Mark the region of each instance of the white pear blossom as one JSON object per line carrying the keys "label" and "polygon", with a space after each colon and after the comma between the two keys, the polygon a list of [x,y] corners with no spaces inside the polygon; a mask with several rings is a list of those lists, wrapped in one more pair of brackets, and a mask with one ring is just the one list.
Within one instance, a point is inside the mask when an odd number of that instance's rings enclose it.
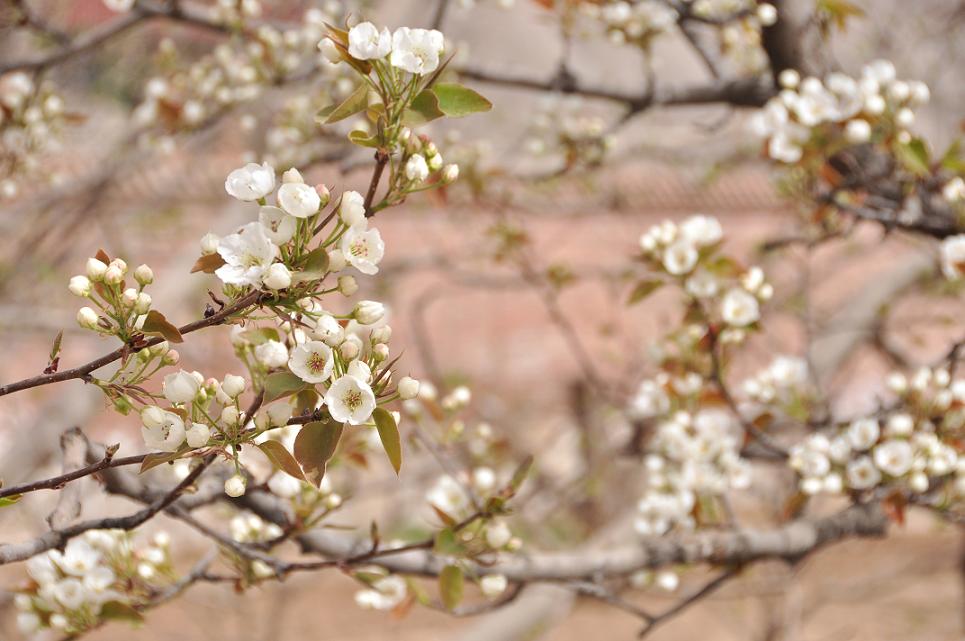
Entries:
{"label": "white pear blossom", "polygon": [[877,420],[872,418],[864,418],[853,421],[848,429],[847,434],[853,448],[860,451],[865,451],[870,449],[877,442],[880,435],[880,428]]}
{"label": "white pear blossom", "polygon": [[425,159],[421,154],[413,154],[405,164],[405,176],[411,181],[417,183],[422,183],[428,178],[430,171]]}
{"label": "white pear blossom", "polygon": [[351,227],[343,236],[340,243],[340,247],[348,263],[354,267],[360,272],[367,275],[375,275],[378,271],[378,265],[384,254],[384,243],[378,230],[374,229],[367,230],[357,227]]}
{"label": "white pear blossom", "polygon": [[390,60],[392,65],[414,74],[428,74],[436,70],[439,65],[444,46],[444,35],[437,30],[413,29],[406,27],[402,27],[393,32],[391,56]]}
{"label": "white pear blossom", "polygon": [[277,471],[268,481],[268,488],[274,494],[282,498],[289,499],[295,496],[301,489],[302,483],[297,479],[282,471]]}
{"label": "white pear blossom", "polygon": [[689,273],[696,266],[699,256],[698,252],[694,244],[689,239],[681,238],[666,248],[664,252],[662,261],[664,267],[670,274],[677,275],[683,275]]}
{"label": "white pear blossom", "polygon": [[282,367],[288,362],[289,357],[287,348],[284,343],[274,340],[268,340],[263,343],[256,346],[254,351],[256,360],[266,367],[270,369]]}
{"label": "white pear blossom", "polygon": [[306,218],[317,213],[321,205],[321,198],[315,188],[306,184],[297,182],[287,182],[280,187],[277,195],[278,203],[285,212],[297,218]]}
{"label": "white pear blossom", "polygon": [[185,440],[186,436],[184,422],[178,414],[150,405],[141,412],[142,424],[142,436],[148,448],[162,451],[175,452]]}
{"label": "white pear blossom", "polygon": [[847,466],[846,473],[849,487],[860,490],[869,489],[877,485],[881,479],[880,473],[869,456],[863,456],[852,461]]}
{"label": "white pear blossom", "polygon": [[334,356],[331,348],[322,341],[308,341],[297,346],[291,350],[288,364],[292,372],[307,383],[320,383],[330,379],[334,366]]}
{"label": "white pear blossom", "polygon": [[350,227],[365,226],[366,224],[364,198],[359,192],[353,191],[347,191],[342,194],[339,206],[339,214],[340,218],[344,224]]}
{"label": "white pear blossom", "polygon": [[726,293],[721,303],[721,314],[725,322],[736,327],[744,327],[757,321],[760,317],[759,303],[755,297],[743,289],[733,288]]}
{"label": "white pear blossom", "polygon": [[271,206],[262,206],[259,212],[259,221],[265,228],[266,234],[271,241],[277,245],[282,245],[290,241],[296,232],[297,221],[295,217],[286,213],[282,208]]}
{"label": "white pear blossom", "polygon": [[348,34],[349,44],[348,50],[350,55],[361,60],[380,59],[388,55],[392,46],[392,36],[385,27],[380,33],[376,26],[370,22],[363,22],[350,29]]}
{"label": "white pear blossom", "polygon": [[416,398],[418,395],[420,385],[419,381],[409,376],[405,376],[398,383],[397,387],[400,398],[407,400]]}
{"label": "white pear blossom", "polygon": [[265,226],[258,222],[253,222],[245,225],[236,233],[228,235],[220,240],[217,250],[226,263],[214,272],[225,284],[260,286],[264,275],[278,253],[278,248],[268,237]]}
{"label": "white pear blossom", "polygon": [[894,477],[902,476],[910,470],[913,460],[913,450],[909,442],[904,440],[888,440],[875,447],[873,453],[875,465],[882,471]]}
{"label": "white pear blossom", "polygon": [[181,369],[179,372],[170,374],[165,377],[162,384],[162,392],[166,399],[174,403],[192,403],[197,396],[200,390],[200,384],[196,377],[192,374]]}
{"label": "white pear blossom", "polygon": [[678,228],[680,236],[689,240],[698,246],[703,247],[713,245],[719,242],[723,236],[723,230],[718,220],[714,217],[702,215],[695,215],[686,219],[680,224]]}
{"label": "white pear blossom", "polygon": [[249,163],[243,167],[230,172],[225,183],[225,188],[228,194],[241,201],[255,201],[265,197],[275,189],[275,170],[266,163],[259,165],[255,163]]}
{"label": "white pear blossom", "polygon": [[333,419],[339,422],[355,425],[362,425],[368,422],[376,406],[375,396],[370,386],[365,382],[351,375],[344,375],[336,380],[329,388],[325,396],[325,403]]}

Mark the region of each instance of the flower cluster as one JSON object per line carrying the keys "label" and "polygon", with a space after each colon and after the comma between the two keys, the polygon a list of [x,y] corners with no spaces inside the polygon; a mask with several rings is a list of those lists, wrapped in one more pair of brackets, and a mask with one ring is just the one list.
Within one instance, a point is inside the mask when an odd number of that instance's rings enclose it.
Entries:
{"label": "flower cluster", "polygon": [[782,91],[767,103],[751,122],[752,131],[767,141],[767,154],[781,163],[798,163],[807,152],[816,152],[819,157],[827,157],[844,146],[870,142],[907,144],[913,139],[908,129],[915,123],[915,109],[929,101],[930,91],[923,82],[898,80],[893,63],[880,59],[864,67],[860,78],[856,79],[839,72],[829,74],[823,82],[817,77],[802,78],[794,70],[785,70],[780,76]]}
{"label": "flower cluster", "polygon": [[779,355],[766,368],[741,382],[741,390],[749,400],[750,407],[741,407],[747,414],[758,413],[763,410],[777,410],[785,415],[798,418],[802,417],[806,414],[810,401],[814,396],[807,363],[803,358]]}
{"label": "flower cluster", "polygon": [[137,287],[127,287],[128,267],[125,261],[119,258],[112,259],[102,252],[95,257],[89,258],[86,265],[86,274],[76,275],[70,279],[68,287],[70,292],[91,302],[98,309],[88,306],[82,307],[77,313],[77,321],[80,326],[106,336],[115,335],[125,342],[141,331],[152,305],[152,297],[143,290],[154,281],[153,271],[146,263],[137,267],[132,275]]}
{"label": "flower cluster", "polygon": [[698,523],[694,515],[711,522],[716,515],[706,513],[710,499],[721,496],[730,489],[744,489],[750,485],[750,467],[739,455],[743,437],[740,426],[729,412],[722,408],[707,407],[694,413],[679,411],[663,418],[657,427],[644,460],[646,475],[643,495],[638,504],[638,513],[634,525],[638,533],[644,536],[661,536],[676,528],[693,529]]}
{"label": "flower cluster", "polygon": [[[746,330],[752,328],[760,319],[760,304],[773,296],[773,287],[766,281],[762,269],[755,267],[744,270],[732,260],[717,253],[723,236],[722,228],[715,218],[697,214],[677,224],[669,220],[653,227],[641,236],[640,241],[644,261],[650,268],[674,279],[703,308],[704,313],[721,320],[728,328],[721,335],[722,340],[736,342],[743,340]],[[655,289],[661,281],[647,281],[638,286]]]}
{"label": "flower cluster", "polygon": [[329,74],[321,73],[331,68],[319,61],[315,47],[325,30],[325,23],[336,20],[341,11],[338,6],[330,7],[335,12],[312,8],[305,12],[302,22],[282,30],[267,24],[248,26],[248,22],[262,13],[258,2],[219,2],[214,21],[232,26],[239,36],[230,42],[218,45],[212,53],[186,66],[180,59],[177,47],[171,39],[161,41],[158,56],[158,66],[164,73],[148,80],[145,86],[143,99],[134,112],[134,120],[153,134],[162,134],[158,142],[163,146],[171,141],[165,135],[203,126],[209,119],[236,105],[248,102],[260,96],[265,89],[308,67],[318,72],[325,81]]}
{"label": "flower cluster", "polygon": [[563,97],[554,95],[541,99],[538,112],[534,115],[525,144],[527,151],[533,155],[542,156],[561,157],[567,169],[578,165],[593,166],[600,164],[613,143],[612,137],[606,133],[606,124],[603,118],[586,112],[583,99],[576,95]]}
{"label": "flower cluster", "polygon": [[36,168],[44,151],[56,151],[58,131],[68,122],[70,115],[66,113],[63,99],[46,82],[37,86],[31,76],[23,72],[13,72],[0,76],[0,199],[14,199],[19,194],[19,185],[15,178],[17,174],[32,174]]}
{"label": "flower cluster", "polygon": [[952,496],[965,497],[965,459],[959,457],[957,448],[965,428],[965,379],[952,380],[947,370],[922,368],[909,379],[897,372],[888,378],[889,388],[900,397],[897,405],[885,412],[857,419],[829,431],[811,434],[791,450],[789,464],[800,476],[799,488],[806,494],[868,491],[880,487],[903,489],[918,495],[940,489],[948,483]]}
{"label": "flower cluster", "polygon": [[629,43],[645,48],[653,38],[671,29],[676,25],[679,13],[668,4],[657,0],[644,0],[637,2],[628,2],[624,0],[610,0],[601,4],[585,2],[581,5],[582,12],[591,18],[598,19],[605,25],[606,32],[612,43],[619,44]]}
{"label": "flower cluster", "polygon": [[170,536],[163,532],[156,534],[150,545],[138,547],[130,533],[118,530],[90,530],[82,536],[70,540],[62,551],[54,550],[32,557],[26,565],[31,582],[15,596],[18,628],[25,634],[34,634],[47,627],[62,634],[75,635],[91,629],[107,618],[140,619],[136,608],[149,600],[175,579],[169,552]]}

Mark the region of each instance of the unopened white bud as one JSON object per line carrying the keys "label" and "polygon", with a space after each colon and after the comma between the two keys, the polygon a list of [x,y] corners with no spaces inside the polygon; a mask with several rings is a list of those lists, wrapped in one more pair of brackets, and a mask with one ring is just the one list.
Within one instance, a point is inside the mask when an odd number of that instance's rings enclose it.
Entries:
{"label": "unopened white bud", "polygon": [[155,278],[152,270],[147,264],[142,264],[135,269],[134,276],[136,281],[143,286],[151,284]]}
{"label": "unopened white bud", "polygon": [[373,329],[370,334],[370,339],[373,344],[388,343],[391,338],[392,330],[390,326],[384,324],[384,326]]}
{"label": "unopened white bud", "polygon": [[71,277],[68,287],[69,291],[73,294],[80,297],[89,297],[91,290],[91,284],[90,279],[86,276],[79,275]]}
{"label": "unopened white bud", "polygon": [[383,343],[379,343],[374,346],[372,350],[372,355],[376,362],[381,362],[387,359],[389,355],[389,349],[387,345]]}
{"label": "unopened white bud", "polygon": [[354,341],[347,340],[339,346],[339,351],[344,360],[349,361],[355,359],[360,352],[360,347],[358,343]]}
{"label": "unopened white bud", "polygon": [[225,481],[224,488],[226,494],[231,497],[239,497],[245,495],[246,485],[246,481],[244,477],[236,474]]}
{"label": "unopened white bud", "polygon": [[347,262],[343,252],[339,249],[331,249],[328,253],[329,263],[329,271],[334,272],[338,272],[346,268]]}
{"label": "unopened white bud", "polygon": [[408,376],[404,376],[398,383],[398,392],[401,399],[406,400],[415,399],[418,395],[420,386],[420,382],[418,380]]}
{"label": "unopened white bud", "polygon": [[226,406],[221,413],[221,421],[226,425],[232,426],[238,423],[240,416],[239,410],[233,406]]}
{"label": "unopened white bud", "polygon": [[137,296],[134,306],[134,311],[138,314],[145,314],[150,310],[152,302],[151,296],[144,292],[140,292]]}
{"label": "unopened white bud", "polygon": [[95,258],[89,258],[86,264],[86,272],[89,279],[93,281],[99,281],[103,279],[107,270],[107,265],[103,262]]}
{"label": "unopened white bud", "polygon": [[98,322],[98,315],[91,307],[82,307],[77,314],[77,322],[81,327],[89,329],[96,329]]}
{"label": "unopened white bud", "polygon": [[283,173],[282,178],[282,183],[304,183],[304,180],[299,171],[295,168],[291,168]]}
{"label": "unopened white bud", "polygon": [[346,296],[350,296],[356,293],[359,287],[355,278],[349,274],[338,278],[338,288],[339,292]]}
{"label": "unopened white bud", "polygon": [[444,183],[449,184],[454,182],[458,179],[459,173],[459,166],[456,164],[450,164],[445,166],[442,172],[442,179]]}
{"label": "unopened white bud", "polygon": [[207,444],[210,437],[210,430],[208,426],[202,423],[194,423],[186,432],[186,438],[188,445],[192,448],[198,448],[203,447]]}
{"label": "unopened white bud", "polygon": [[104,282],[113,285],[119,284],[123,281],[124,273],[118,266],[111,264],[107,268],[103,275]]}
{"label": "unopened white bud", "polygon": [[226,374],[220,389],[230,398],[236,398],[242,393],[243,393],[246,387],[246,381],[243,377],[230,374]]}
{"label": "unopened white bud", "polygon": [[383,304],[375,301],[369,301],[365,300],[357,303],[353,311],[353,316],[361,325],[368,325],[376,323],[383,318],[385,310]]}
{"label": "unopened white bud", "polygon": [[216,234],[209,232],[202,237],[200,243],[201,250],[203,255],[208,255],[216,253],[221,239]]}
{"label": "unopened white bud", "polygon": [[275,290],[285,289],[291,285],[291,274],[287,267],[282,263],[273,263],[268,269],[263,278],[264,285],[270,289]]}

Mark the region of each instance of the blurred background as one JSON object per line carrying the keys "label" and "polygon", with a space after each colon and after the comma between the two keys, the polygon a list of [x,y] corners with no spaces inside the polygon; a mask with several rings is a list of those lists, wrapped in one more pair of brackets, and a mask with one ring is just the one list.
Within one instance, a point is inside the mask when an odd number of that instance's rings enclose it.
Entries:
{"label": "blurred background", "polygon": [[[464,177],[454,188],[415,198],[376,221],[388,248],[379,277],[363,281],[363,297],[387,301],[403,369],[446,390],[465,382],[474,392],[466,429],[488,428],[505,452],[507,470],[526,453],[537,453],[538,493],[513,520],[527,547],[550,549],[635,536],[621,518],[635,508],[638,458],[624,448],[628,430],[594,402],[594,380],[627,394],[648,369],[648,349],[683,313],[673,292],[661,292],[637,307],[626,308],[627,269],[641,232],[661,221],[705,212],[721,219],[729,253],[765,267],[777,291],[767,330],[749,342],[734,373],[754,373],[780,353],[801,354],[809,345],[831,405],[846,414],[875,408],[887,370],[935,361],[960,331],[965,304],[922,283],[934,262],[935,248],[921,239],[868,227],[840,242],[765,253],[766,242],[796,234],[805,213],[781,196],[758,142],[746,132],[749,110],[720,104],[657,107],[625,119],[624,108],[607,99],[556,92],[561,59],[578,84],[617,94],[639,95],[649,82],[675,88],[708,81],[711,72],[684,35],[672,30],[655,40],[650,56],[613,42],[588,22],[536,1],[449,3],[442,12],[437,0],[394,0],[334,7],[306,2],[263,2],[261,19],[294,24],[312,7],[395,27],[439,25],[470,79],[496,105],[490,114],[428,128],[448,161],[460,161]],[[300,167],[308,182],[362,190],[369,179],[369,155],[314,127],[313,112],[348,91],[336,72],[295,72],[252,96],[203,115],[189,127],[169,126],[143,108],[151,79],[202,59],[233,39],[201,26],[156,19],[40,72],[36,82],[54,82],[67,112],[56,141],[40,154],[41,172],[23,173],[0,206],[0,380],[7,383],[42,371],[54,335],[64,329],[63,364],[83,363],[110,349],[75,327],[76,302],[65,285],[97,248],[155,268],[154,305],[179,324],[200,316],[215,278],[189,272],[204,232],[224,234],[250,219],[252,211],[224,194],[225,174],[251,158]],[[852,541],[824,550],[796,566],[762,563],[653,633],[653,639],[955,640],[963,637],[963,556],[961,531],[912,511],[885,541]],[[459,620],[418,607],[403,616],[357,609],[354,582],[335,571],[233,593],[223,586],[202,586],[149,614],[147,625],[135,631],[117,623],[89,634],[90,639],[282,641],[316,639],[633,639],[640,622],[602,604],[547,589],[500,612]],[[864,15],[849,21],[820,53],[851,73],[875,58],[891,59],[902,78],[921,79],[931,87],[932,101],[920,110],[917,128],[940,149],[961,131],[965,6],[956,0],[857,0]],[[99,442],[121,443],[121,455],[141,451],[138,422],[107,410],[98,391],[75,381],[4,397],[0,414],[0,475],[7,484],[59,473],[58,435],[77,425]],[[380,459],[365,470],[339,469],[332,482],[350,499],[338,522],[366,529],[373,515],[398,530],[427,528],[428,516],[415,507],[441,471],[424,447],[410,439],[406,471],[399,482]],[[28,1],[48,32],[16,25],[19,2],[0,4],[0,67],[56,47],[58,35],[97,31],[117,17],[98,0]],[[790,483],[787,473],[763,472],[736,506],[749,523],[779,520]],[[182,366],[216,376],[237,370],[224,328],[192,336]],[[0,539],[13,542],[41,532],[55,497],[38,494],[0,512]],[[601,163],[592,153],[573,161],[558,144],[557,127],[573,126],[606,149]],[[182,534],[177,553],[185,568],[204,552],[205,543],[163,516],[148,526]],[[131,504],[104,496],[93,481],[84,481],[91,496],[84,513],[127,512]],[[499,259],[509,229],[528,240],[525,262]],[[8,596],[0,622],[0,639],[18,639]],[[675,595],[647,592],[637,599],[642,605],[670,606]],[[12,586],[24,576],[21,566],[4,566],[0,583]],[[682,586],[699,585],[705,571],[682,572]]]}

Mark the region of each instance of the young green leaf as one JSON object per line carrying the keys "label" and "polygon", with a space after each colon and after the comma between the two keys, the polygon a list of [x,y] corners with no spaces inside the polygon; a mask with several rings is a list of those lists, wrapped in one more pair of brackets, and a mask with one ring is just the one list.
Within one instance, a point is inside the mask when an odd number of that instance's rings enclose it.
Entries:
{"label": "young green leaf", "polygon": [[340,439],[343,428],[342,424],[329,421],[317,421],[305,425],[300,431],[296,437],[294,445],[294,456],[304,472],[306,480],[318,487],[324,475],[327,464],[333,455]]}
{"label": "young green leaf", "polygon": [[477,92],[467,87],[454,83],[438,83],[430,90],[437,96],[439,109],[447,116],[454,117],[462,117],[477,113],[492,110],[492,103]]}
{"label": "young green leaf", "polygon": [[273,440],[268,440],[257,445],[257,446],[266,456],[273,465],[299,480],[306,480],[305,476],[297,461],[280,442]]}
{"label": "young green leaf", "polygon": [[448,565],[441,572],[439,578],[439,585],[440,593],[443,603],[447,609],[453,610],[458,606],[461,601],[463,596],[464,578],[461,568],[455,565]]}
{"label": "young green leaf", "polygon": [[317,120],[323,124],[331,124],[345,119],[366,109],[368,105],[368,95],[369,89],[368,85],[363,83],[345,100],[340,104],[330,110],[324,109],[318,114]]}
{"label": "young green leaf", "polygon": [[18,502],[22,498],[23,494],[16,494],[9,496],[0,498],[0,508],[9,506],[14,504]]}
{"label": "young green leaf", "polygon": [[179,458],[183,452],[179,450],[178,452],[153,453],[147,454],[143,460],[139,469],[139,473],[143,473],[160,465],[171,462]]}
{"label": "young green leaf", "polygon": [[394,418],[391,413],[383,408],[379,407],[373,413],[374,421],[385,451],[391,464],[398,475],[402,464],[402,455],[400,434]]}
{"label": "young green leaf", "polygon": [[328,271],[329,265],[329,257],[326,248],[319,247],[308,253],[302,260],[303,261],[299,271],[293,276],[293,282],[303,282],[317,280],[325,276]]}
{"label": "young green leaf", "polygon": [[446,114],[440,109],[438,97],[430,90],[423,90],[413,99],[405,113],[404,118],[405,124],[411,126],[420,125],[445,116]]}
{"label": "young green leaf", "polygon": [[173,343],[179,343],[183,342],[183,338],[178,328],[171,323],[159,312],[155,310],[150,310],[146,316],[141,329],[146,334],[160,335],[166,340]]}
{"label": "young green leaf", "polygon": [[144,617],[140,612],[130,605],[117,601],[108,601],[101,606],[100,613],[100,618],[107,620],[113,620],[140,623],[144,621]]}
{"label": "young green leaf", "polygon": [[278,399],[297,393],[306,387],[306,383],[301,379],[289,371],[282,371],[270,374],[265,380],[263,388],[264,390],[264,398],[263,402],[266,404]]}
{"label": "young green leaf", "polygon": [[654,279],[639,281],[629,295],[627,302],[628,306],[633,305],[643,300],[653,293],[663,285],[662,281]]}

